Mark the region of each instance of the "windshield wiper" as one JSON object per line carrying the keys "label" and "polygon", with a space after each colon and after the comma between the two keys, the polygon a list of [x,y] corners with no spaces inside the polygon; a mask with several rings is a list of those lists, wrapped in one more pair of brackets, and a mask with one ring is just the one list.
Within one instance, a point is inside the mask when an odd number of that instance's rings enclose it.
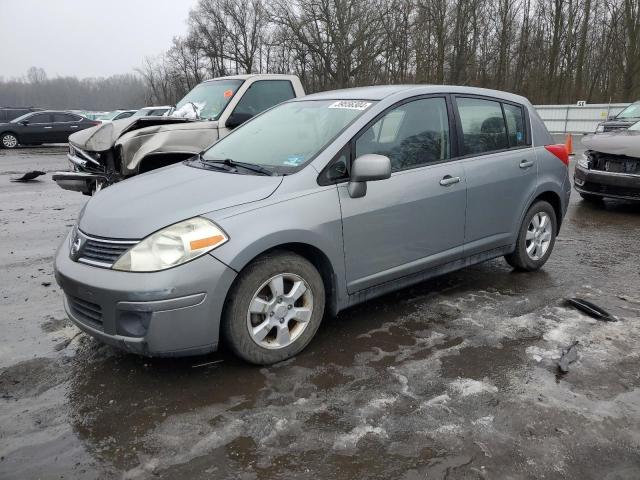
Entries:
{"label": "windshield wiper", "polygon": [[224,165],[231,168],[235,168],[239,167],[262,175],[272,176],[273,172],[270,170],[261,166],[249,163],[242,162],[238,162],[228,158],[223,160],[219,159],[213,159],[211,160],[200,157],[200,161],[205,164],[210,165]]}

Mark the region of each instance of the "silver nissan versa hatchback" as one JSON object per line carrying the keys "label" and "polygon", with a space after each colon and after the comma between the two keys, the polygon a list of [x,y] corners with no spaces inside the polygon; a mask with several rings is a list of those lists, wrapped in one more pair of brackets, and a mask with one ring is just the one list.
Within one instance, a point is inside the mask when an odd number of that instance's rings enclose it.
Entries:
{"label": "silver nissan versa hatchback", "polygon": [[199,354],[215,350],[221,341],[249,363],[268,364],[296,355],[311,341],[323,318],[355,304],[431,277],[502,255],[513,268],[530,271],[538,269],[549,259],[570,196],[566,148],[555,144],[530,103],[523,97],[493,90],[446,86],[379,86],[320,93],[288,101],[262,113],[192,159],[127,180],[98,193],[85,206],[78,221],[56,254],[55,268],[69,318],[84,331],[106,343],[143,355],[164,356]]}

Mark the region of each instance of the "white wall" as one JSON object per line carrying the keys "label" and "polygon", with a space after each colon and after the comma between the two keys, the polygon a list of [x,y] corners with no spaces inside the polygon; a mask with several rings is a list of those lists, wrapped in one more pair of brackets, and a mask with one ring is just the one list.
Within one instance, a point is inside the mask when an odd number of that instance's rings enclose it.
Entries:
{"label": "white wall", "polygon": [[555,133],[590,133],[594,132],[596,127],[599,122],[606,120],[608,115],[615,115],[629,105],[629,103],[619,103],[617,104],[588,104],[584,106],[570,105],[538,105],[534,106],[550,132]]}

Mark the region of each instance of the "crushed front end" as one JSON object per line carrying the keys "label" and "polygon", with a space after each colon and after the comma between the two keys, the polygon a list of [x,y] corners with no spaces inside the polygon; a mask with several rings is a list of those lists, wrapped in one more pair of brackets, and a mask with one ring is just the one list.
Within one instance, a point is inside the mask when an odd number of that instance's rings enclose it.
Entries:
{"label": "crushed front end", "polygon": [[119,160],[117,157],[117,152],[113,148],[108,150],[99,152],[82,149],[70,142],[67,157],[70,163],[71,171],[55,172],[52,176],[53,180],[63,189],[80,192],[87,195],[91,195],[97,191],[120,180],[119,167]]}
{"label": "crushed front end", "polygon": [[574,187],[582,196],[592,196],[614,198],[629,200],[640,201],[640,158],[623,155],[587,150],[576,164],[574,175]]}

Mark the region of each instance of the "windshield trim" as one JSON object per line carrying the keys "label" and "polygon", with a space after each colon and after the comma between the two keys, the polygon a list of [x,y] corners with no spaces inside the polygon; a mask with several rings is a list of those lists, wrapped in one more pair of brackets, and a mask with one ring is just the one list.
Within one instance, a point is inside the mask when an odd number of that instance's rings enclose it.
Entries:
{"label": "windshield trim", "polygon": [[[297,166],[289,166],[267,165],[255,164],[272,170],[274,176],[286,176],[294,174],[300,171],[315,160],[322,153],[369,110],[373,108],[380,100],[362,99],[347,99],[350,101],[362,101],[372,103],[362,113],[349,122],[324,144],[309,159]],[[271,110],[285,105],[291,103],[298,103],[303,101],[310,102],[334,102],[344,100],[343,98],[324,98],[320,99],[297,97],[273,106],[261,112],[234,129],[231,133],[219,139],[200,153],[200,155],[204,155],[208,150],[214,147],[217,143],[234,134],[248,124]]]}

